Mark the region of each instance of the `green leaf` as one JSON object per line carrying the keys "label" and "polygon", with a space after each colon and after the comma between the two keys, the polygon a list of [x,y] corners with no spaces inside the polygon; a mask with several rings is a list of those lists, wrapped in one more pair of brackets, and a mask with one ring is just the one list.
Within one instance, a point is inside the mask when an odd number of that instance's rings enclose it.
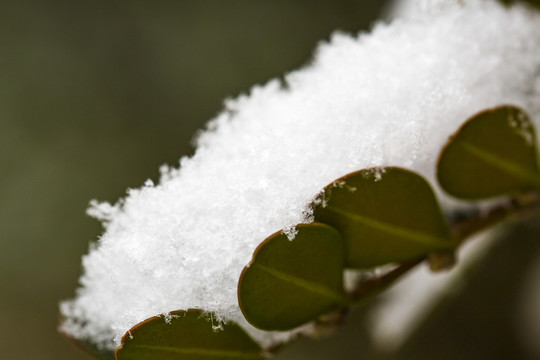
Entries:
{"label": "green leaf", "polygon": [[288,330],[314,320],[320,315],[328,312],[344,304],[345,298],[343,287],[344,247],[339,233],[328,225],[313,223],[299,225],[295,228],[297,232],[293,240],[289,240],[286,234],[279,232],[269,237],[257,248],[249,265],[244,268],[239,283],[238,297],[240,306],[245,317],[253,326],[265,330]]}
{"label": "green leaf", "polygon": [[523,2],[527,3],[533,6],[540,8],[540,0],[501,0],[501,2],[507,5],[512,5],[516,3]]}
{"label": "green leaf", "polygon": [[510,106],[504,106],[482,112],[469,119],[448,142],[443,149],[438,161],[437,177],[442,187],[451,195],[465,199],[480,199],[533,189],[540,189],[540,173],[538,167],[535,132],[529,117],[520,109]]}
{"label": "green leaf", "polygon": [[212,322],[208,320],[210,314],[205,314],[200,310],[191,309],[186,311],[176,311],[165,317],[161,316],[151,318],[133,327],[122,339],[122,345],[116,350],[116,359],[121,360],[211,360],[247,360],[264,359],[261,349],[238,325],[230,322],[222,325],[222,329],[214,330]]}
{"label": "green leaf", "polygon": [[431,187],[421,176],[404,169],[393,167],[378,169],[368,169],[349,174],[337,180],[325,188],[319,203],[314,210],[315,220],[332,226],[338,230],[345,241],[347,257],[346,266],[352,268],[368,268],[384,264],[412,260],[438,250],[452,250],[455,246]]}

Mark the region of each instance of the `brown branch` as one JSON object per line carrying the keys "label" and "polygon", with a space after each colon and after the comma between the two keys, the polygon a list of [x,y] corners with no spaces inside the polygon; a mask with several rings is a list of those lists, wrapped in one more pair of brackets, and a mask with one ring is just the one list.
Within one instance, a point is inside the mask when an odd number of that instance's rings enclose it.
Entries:
{"label": "brown branch", "polygon": [[423,261],[425,260],[425,256],[412,261],[403,263],[386,273],[378,277],[375,277],[361,283],[349,294],[352,303],[356,304],[374,296],[380,293],[390,286],[393,283]]}
{"label": "brown branch", "polygon": [[524,215],[529,213],[540,204],[540,193],[536,192],[518,194],[512,197],[509,202],[498,204],[494,206],[486,211],[482,211],[476,216],[471,216],[454,222],[449,225],[459,246],[472,235],[487,229],[503,221],[512,216],[519,215]]}
{"label": "brown branch", "polygon": [[[428,260],[433,271],[444,270],[453,264],[453,252],[447,252],[439,253],[435,252],[423,257],[407,262],[401,263],[391,270],[381,275],[359,283],[357,287],[349,293],[350,304],[320,317],[316,323],[311,336],[316,338],[333,332],[343,323],[351,306],[360,305],[382,292],[407,273],[425,260]],[[456,249],[460,247],[464,241],[479,232],[487,229],[513,216],[521,216],[529,214],[540,205],[540,192],[530,192],[515,195],[507,202],[498,204],[487,210],[452,222],[449,225],[457,244]],[[267,350],[272,354],[288,343],[286,342]],[[295,340],[306,336],[305,334],[298,336]]]}

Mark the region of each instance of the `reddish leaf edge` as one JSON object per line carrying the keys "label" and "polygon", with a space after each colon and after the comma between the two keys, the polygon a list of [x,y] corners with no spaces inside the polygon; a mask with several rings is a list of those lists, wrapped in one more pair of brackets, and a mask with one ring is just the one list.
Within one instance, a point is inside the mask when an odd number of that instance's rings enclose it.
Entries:
{"label": "reddish leaf edge", "polygon": [[[131,340],[136,333],[147,324],[151,322],[159,319],[163,319],[167,317],[173,317],[186,314],[192,312],[199,313],[201,320],[207,321],[206,317],[210,317],[213,312],[201,309],[195,308],[189,308],[186,310],[176,310],[161,314],[153,316],[142,321],[138,323],[128,330],[122,337],[120,346],[116,348],[113,359],[116,360],[118,359],[118,354],[122,349],[126,341]],[[237,324],[242,330],[249,339],[258,345],[257,341],[254,340],[241,326]],[[266,357],[265,350],[259,346],[261,357]]]}

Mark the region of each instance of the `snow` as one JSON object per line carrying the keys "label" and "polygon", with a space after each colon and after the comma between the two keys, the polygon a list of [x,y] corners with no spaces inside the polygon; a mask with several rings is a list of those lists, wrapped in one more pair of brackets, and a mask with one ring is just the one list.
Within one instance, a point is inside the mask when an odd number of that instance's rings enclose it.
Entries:
{"label": "snow", "polygon": [[[355,36],[337,33],[319,46],[310,64],[285,76],[284,81],[276,80],[252,88],[249,94],[226,102],[223,112],[210,122],[206,131],[198,138],[196,152],[191,158],[183,157],[178,168],[163,167],[160,183],[147,182],[141,189],[131,190],[116,205],[92,203],[89,213],[103,222],[106,231],[83,259],[84,272],[75,299],[61,303],[61,312],[66,319],[61,329],[78,339],[88,339],[102,347],[113,349],[127,330],[146,318],[178,309],[198,308],[214,312],[219,320],[237,321],[265,347],[286,338],[291,334],[258,331],[246,323],[239,309],[236,295],[238,278],[258,244],[275,231],[312,221],[309,204],[324,186],[347,173],[363,168],[388,165],[405,167],[421,173],[434,185],[435,161],[440,148],[461,123],[478,111],[505,103],[521,106],[540,123],[540,16],[523,7],[505,8],[491,1],[476,0],[459,5],[434,6],[374,27],[373,31]],[[451,204],[442,193],[444,204]]]}

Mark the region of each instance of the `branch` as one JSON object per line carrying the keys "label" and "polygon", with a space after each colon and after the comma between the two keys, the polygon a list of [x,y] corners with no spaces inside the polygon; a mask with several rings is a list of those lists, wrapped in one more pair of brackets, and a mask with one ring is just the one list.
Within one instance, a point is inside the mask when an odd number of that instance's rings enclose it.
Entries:
{"label": "branch", "polygon": [[497,224],[512,216],[519,215],[525,215],[531,212],[540,204],[540,193],[535,191],[531,192],[518,194],[512,197],[509,202],[496,205],[486,211],[481,211],[475,216],[471,216],[457,220],[449,225],[458,244],[458,246],[473,235]]}

